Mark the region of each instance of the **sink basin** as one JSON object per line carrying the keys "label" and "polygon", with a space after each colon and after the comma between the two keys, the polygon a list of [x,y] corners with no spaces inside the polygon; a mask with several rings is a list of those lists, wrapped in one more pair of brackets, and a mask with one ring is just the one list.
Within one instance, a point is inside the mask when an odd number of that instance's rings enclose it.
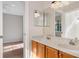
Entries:
{"label": "sink basin", "polygon": [[64,44],[58,44],[58,46],[65,49],[74,50],[78,50],[79,52],[79,46],[78,45],[74,45]]}

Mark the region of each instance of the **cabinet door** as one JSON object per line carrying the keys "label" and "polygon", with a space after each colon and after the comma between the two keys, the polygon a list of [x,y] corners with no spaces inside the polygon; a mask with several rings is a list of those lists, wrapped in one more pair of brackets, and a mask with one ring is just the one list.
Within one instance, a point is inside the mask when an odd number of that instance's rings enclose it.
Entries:
{"label": "cabinet door", "polygon": [[62,58],[76,58],[76,57],[69,54],[63,52],[59,52],[59,57]]}
{"label": "cabinet door", "polygon": [[32,42],[32,57],[36,58],[37,56],[37,42],[33,41]]}
{"label": "cabinet door", "polygon": [[45,45],[41,44],[42,43],[38,43],[37,52],[38,50],[37,55],[37,57],[40,58],[45,58]]}
{"label": "cabinet door", "polygon": [[76,58],[76,57],[66,53],[63,53],[63,58]]}
{"label": "cabinet door", "polygon": [[54,49],[55,48],[46,47],[46,58],[58,58],[58,50]]}

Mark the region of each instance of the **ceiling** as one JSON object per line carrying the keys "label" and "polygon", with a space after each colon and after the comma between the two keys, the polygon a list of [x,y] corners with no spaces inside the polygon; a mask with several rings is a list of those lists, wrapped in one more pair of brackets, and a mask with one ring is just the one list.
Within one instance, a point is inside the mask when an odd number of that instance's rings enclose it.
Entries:
{"label": "ceiling", "polygon": [[23,16],[24,14],[24,10],[25,6],[24,8],[24,2],[22,1],[3,1],[3,13],[15,15],[19,15]]}
{"label": "ceiling", "polygon": [[[24,8],[25,4],[23,1],[4,1],[3,4],[3,13],[11,14],[16,15],[24,15],[24,10],[25,6]],[[65,12],[69,12],[73,10],[78,10],[79,8],[79,1],[69,1],[70,3],[71,4],[62,8],[59,9],[62,10]],[[44,9],[48,8],[51,4],[52,1],[39,1],[42,3],[39,3],[43,5],[41,6],[45,6],[42,8]]]}
{"label": "ceiling", "polygon": [[[58,9],[59,11],[70,12],[74,10],[79,10],[79,1],[69,1],[68,0],[69,4],[70,5],[64,6]],[[44,9],[48,8],[51,4],[52,1],[46,1],[42,2],[42,3],[44,7],[43,6]],[[64,2],[65,2],[65,1],[64,0]]]}
{"label": "ceiling", "polygon": [[61,8],[59,9],[62,10],[65,12],[70,12],[75,10],[79,10],[79,1],[70,1],[70,4],[67,6],[65,6]]}

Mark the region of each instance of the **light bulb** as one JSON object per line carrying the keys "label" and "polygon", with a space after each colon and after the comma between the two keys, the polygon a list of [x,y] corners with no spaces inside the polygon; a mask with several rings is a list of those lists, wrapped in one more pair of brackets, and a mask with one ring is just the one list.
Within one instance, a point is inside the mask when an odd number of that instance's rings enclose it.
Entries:
{"label": "light bulb", "polygon": [[36,9],[34,14],[35,18],[39,17],[40,15],[37,11]]}
{"label": "light bulb", "polygon": [[55,2],[51,4],[51,8],[57,9],[64,6],[69,5],[69,2],[65,1],[66,2],[62,1],[55,1]]}

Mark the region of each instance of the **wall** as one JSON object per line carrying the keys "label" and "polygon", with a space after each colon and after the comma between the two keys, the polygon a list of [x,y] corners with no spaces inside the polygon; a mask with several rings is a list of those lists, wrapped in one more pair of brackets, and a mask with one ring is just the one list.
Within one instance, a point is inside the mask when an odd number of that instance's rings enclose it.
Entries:
{"label": "wall", "polygon": [[[30,30],[31,34],[29,35],[31,35],[31,39],[33,39],[32,36],[39,35],[46,35],[44,34],[49,35],[51,34],[52,36],[54,33],[53,29],[54,31],[54,25],[53,27],[54,21],[54,11],[53,13],[54,10],[50,8],[49,9],[49,5],[50,1],[46,2],[48,1],[44,2],[38,1],[40,2],[34,1],[36,2],[30,2],[30,10],[29,8],[30,12]],[[51,16],[49,17],[51,18],[47,17],[48,19],[46,20],[49,20],[50,24],[50,26],[48,27],[40,27],[34,26],[34,11],[37,10],[40,12],[43,12],[44,11],[50,15],[47,16]],[[51,21],[50,22],[50,20],[51,20]],[[51,33],[51,31],[52,31],[52,32]]]}
{"label": "wall", "polygon": [[40,2],[34,1],[36,2],[30,2],[30,7],[29,5],[30,9],[29,8],[30,12],[29,10],[30,14],[29,12],[30,16],[30,19],[29,17],[30,21],[30,31],[31,35],[30,33],[31,36],[38,35],[43,35],[43,31],[42,33],[43,27],[34,26],[34,11],[37,10],[41,12],[42,10],[42,3]]}
{"label": "wall", "polygon": [[2,15],[3,17],[2,10],[3,12],[2,7],[2,2],[0,2],[0,35],[3,35],[3,24]]}
{"label": "wall", "polygon": [[79,38],[79,10],[74,10],[76,11],[72,11],[65,14],[65,32],[64,30],[65,34],[64,37],[69,38],[75,38],[75,37]]}
{"label": "wall", "polygon": [[[2,6],[2,2],[0,0],[0,36],[3,36],[3,22],[2,15],[3,17],[2,10],[3,12]],[[3,38],[0,38],[0,58],[4,57],[3,56]]]}
{"label": "wall", "polygon": [[3,22],[4,30],[3,28],[4,32],[3,31],[4,35],[4,43],[13,42],[22,41],[23,39],[22,35],[23,33],[22,25],[23,27],[22,23],[23,25],[22,21],[23,23],[23,17],[21,16],[12,15],[8,14],[3,14],[3,20],[4,24]]}

